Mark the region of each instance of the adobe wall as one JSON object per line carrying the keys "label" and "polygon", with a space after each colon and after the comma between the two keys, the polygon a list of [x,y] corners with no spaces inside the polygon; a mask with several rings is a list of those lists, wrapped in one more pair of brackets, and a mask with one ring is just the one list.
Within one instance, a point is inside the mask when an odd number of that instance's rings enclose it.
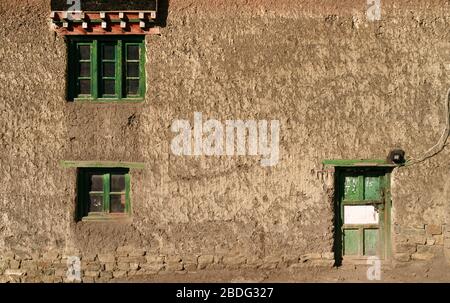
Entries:
{"label": "adobe wall", "polygon": [[[333,174],[323,171],[322,161],[326,159],[384,159],[392,148],[401,147],[411,157],[419,157],[437,142],[444,126],[443,104],[445,93],[450,86],[450,8],[447,1],[383,1],[382,21],[368,22],[365,17],[365,1],[341,1],[264,1],[170,1],[167,25],[160,36],[147,36],[147,93],[145,102],[130,104],[81,104],[65,102],[66,48],[64,40],[50,29],[50,0],[19,0],[0,3],[0,130],[0,269],[3,279],[59,281],[65,277],[65,257],[75,255],[81,256],[86,281],[170,271],[190,271],[208,268],[272,269],[313,264],[328,266],[333,265]],[[450,153],[447,149],[422,164],[394,169],[392,180],[394,258],[399,262],[429,259],[443,254],[449,201]],[[195,111],[202,112],[205,119],[231,119],[280,120],[280,164],[270,168],[261,167],[258,157],[177,157],[170,153],[171,125],[175,119],[192,119]],[[76,170],[61,167],[60,160],[93,160],[145,162],[145,170],[131,170],[133,217],[132,224],[75,222]]]}

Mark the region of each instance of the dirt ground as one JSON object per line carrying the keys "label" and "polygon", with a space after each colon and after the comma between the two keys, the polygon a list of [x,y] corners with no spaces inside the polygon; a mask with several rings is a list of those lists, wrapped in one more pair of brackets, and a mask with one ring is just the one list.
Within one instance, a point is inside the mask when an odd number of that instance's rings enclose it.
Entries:
{"label": "dirt ground", "polygon": [[327,268],[307,268],[291,270],[287,269],[283,270],[259,271],[252,270],[244,271],[203,271],[199,272],[162,274],[157,275],[124,280],[116,280],[116,282],[160,282],[164,283],[174,282],[178,283],[227,282],[235,283],[272,282],[289,282],[293,283],[298,282],[328,282],[332,283],[349,282],[386,282],[391,283],[414,282],[423,282],[427,283],[442,282],[450,282],[450,265],[443,259],[436,259],[431,262],[415,262],[410,264],[390,265],[382,265],[381,276],[381,280],[368,280],[367,275],[368,265],[344,265],[339,267]]}

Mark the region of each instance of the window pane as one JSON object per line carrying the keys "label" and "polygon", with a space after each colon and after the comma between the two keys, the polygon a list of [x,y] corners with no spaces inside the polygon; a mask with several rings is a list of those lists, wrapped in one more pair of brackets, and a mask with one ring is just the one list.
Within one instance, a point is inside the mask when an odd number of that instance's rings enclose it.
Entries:
{"label": "window pane", "polygon": [[88,95],[90,95],[91,89],[90,80],[79,80],[79,94]]}
{"label": "window pane", "polygon": [[88,45],[79,45],[79,56],[80,60],[90,60],[90,46]]}
{"label": "window pane", "polygon": [[103,63],[103,76],[106,77],[115,77],[115,63],[111,62],[106,62],[108,63]]}
{"label": "window pane", "polygon": [[91,175],[90,179],[91,181],[90,191],[103,191],[103,175]]}
{"label": "window pane", "polygon": [[103,45],[102,58],[104,60],[114,60],[115,58],[115,45],[109,45],[105,44],[107,45]]}
{"label": "window pane", "polygon": [[111,191],[114,192],[124,192],[125,190],[125,176],[123,175],[111,175]]}
{"label": "window pane", "polygon": [[111,213],[123,213],[125,210],[125,195],[111,195],[110,197],[110,201]]}
{"label": "window pane", "polygon": [[84,62],[80,63],[80,77],[90,77],[90,63],[88,62]]}
{"label": "window pane", "polygon": [[379,220],[379,216],[377,211],[373,205],[344,205],[344,224],[378,224]]}
{"label": "window pane", "polygon": [[115,80],[103,80],[103,92],[101,92],[105,95],[115,95]]}
{"label": "window pane", "polygon": [[127,48],[127,60],[139,60],[139,46],[137,45],[128,45]]}
{"label": "window pane", "polygon": [[101,195],[90,194],[89,212],[102,212],[103,210],[103,196]]}
{"label": "window pane", "polygon": [[127,80],[127,94],[130,95],[138,95],[139,89],[139,80]]}
{"label": "window pane", "polygon": [[130,77],[139,77],[139,63],[135,62],[130,62],[132,63],[127,63],[127,76]]}

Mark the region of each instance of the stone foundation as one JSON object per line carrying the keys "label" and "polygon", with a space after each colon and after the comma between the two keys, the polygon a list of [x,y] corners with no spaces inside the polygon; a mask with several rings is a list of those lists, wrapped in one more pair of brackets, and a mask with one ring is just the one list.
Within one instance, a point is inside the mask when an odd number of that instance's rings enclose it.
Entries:
{"label": "stone foundation", "polygon": [[426,224],[406,227],[394,226],[394,259],[399,262],[405,262],[413,260],[429,260],[437,256],[442,256],[444,251],[444,237],[445,225]]}
{"label": "stone foundation", "polygon": [[67,263],[68,257],[80,256],[81,266],[81,281],[86,283],[99,282],[119,281],[140,276],[144,278],[145,276],[162,274],[195,272],[203,270],[259,270],[296,269],[312,267],[332,267],[334,263],[334,253],[314,253],[301,255],[281,256],[268,256],[261,259],[242,256],[204,255],[183,256],[175,255],[157,255],[149,254],[143,249],[138,249],[128,246],[118,247],[115,253],[103,254],[68,255],[57,251],[50,251],[43,254],[30,255],[16,254],[10,252],[2,254],[0,258],[0,282],[74,282],[68,278],[67,272],[69,268]]}

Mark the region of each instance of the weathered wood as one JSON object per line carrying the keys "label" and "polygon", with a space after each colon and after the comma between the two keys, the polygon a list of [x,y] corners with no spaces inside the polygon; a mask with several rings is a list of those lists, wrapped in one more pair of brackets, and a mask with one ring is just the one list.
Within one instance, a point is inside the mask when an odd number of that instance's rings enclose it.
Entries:
{"label": "weathered wood", "polygon": [[[133,10],[156,10],[158,2],[157,0],[108,0],[104,1],[94,0],[81,0],[81,10],[88,11],[110,11]],[[51,0],[51,9],[55,11],[64,11],[69,10],[72,4],[67,4],[67,0]]]}

